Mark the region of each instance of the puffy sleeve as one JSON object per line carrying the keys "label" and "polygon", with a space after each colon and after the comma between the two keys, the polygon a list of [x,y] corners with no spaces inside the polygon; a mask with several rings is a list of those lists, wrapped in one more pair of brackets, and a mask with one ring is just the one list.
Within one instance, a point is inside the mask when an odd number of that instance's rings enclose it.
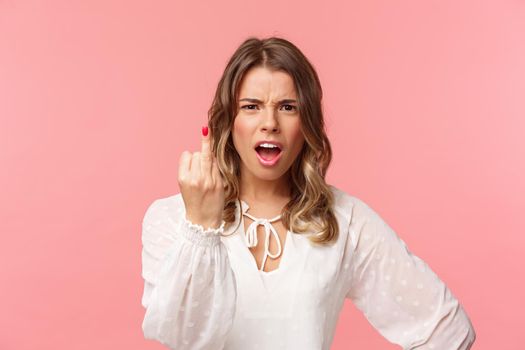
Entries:
{"label": "puffy sleeve", "polygon": [[348,271],[344,293],[363,314],[374,328],[390,342],[399,345],[406,350],[418,349],[461,350],[469,350],[477,337],[470,320],[461,305],[444,283],[422,259],[410,252],[405,243],[379,215],[364,202],[357,199],[352,209],[352,216],[349,226],[346,260],[345,266]]}
{"label": "puffy sleeve", "polygon": [[220,234],[223,230],[223,226],[217,229],[209,228],[205,230],[202,226],[193,224],[186,219],[184,204],[180,193],[172,197],[157,199],[147,209],[142,222],[142,276],[144,280],[144,290],[141,303],[146,309],[142,325],[143,332],[146,339],[156,340],[171,349],[223,349],[227,335],[233,324],[237,295],[235,278],[229,262],[226,249],[220,239]]}

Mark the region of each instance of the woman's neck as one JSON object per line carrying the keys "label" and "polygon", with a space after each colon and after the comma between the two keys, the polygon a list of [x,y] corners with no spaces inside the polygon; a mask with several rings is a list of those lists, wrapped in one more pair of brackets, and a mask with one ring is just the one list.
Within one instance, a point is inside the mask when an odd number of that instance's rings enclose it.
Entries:
{"label": "woman's neck", "polygon": [[259,178],[246,178],[241,177],[239,198],[244,201],[250,206],[248,211],[254,215],[261,217],[272,217],[278,215],[291,197],[291,188],[288,180],[284,176],[280,179],[272,181],[263,180]]}
{"label": "woman's neck", "polygon": [[250,176],[243,177],[241,176],[239,197],[249,203],[250,201],[261,202],[270,202],[288,200],[291,196],[291,188],[288,179],[284,176],[277,180],[266,180]]}

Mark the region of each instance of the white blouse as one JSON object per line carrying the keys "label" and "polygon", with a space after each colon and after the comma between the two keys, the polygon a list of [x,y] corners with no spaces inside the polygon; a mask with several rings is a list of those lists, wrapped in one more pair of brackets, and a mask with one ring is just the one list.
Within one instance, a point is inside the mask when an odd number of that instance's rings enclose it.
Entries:
{"label": "white blouse", "polygon": [[350,299],[379,333],[389,341],[406,349],[438,349],[442,350],[469,349],[477,337],[470,320],[454,295],[424,261],[409,251],[405,243],[372,208],[356,197],[330,185],[336,199],[334,207],[340,231],[339,239],[332,245],[316,246],[304,235],[288,232],[282,251],[266,252],[266,257],[282,255],[278,269],[268,272],[261,271],[248,247],[256,243],[256,225],[263,225],[268,239],[279,239],[269,219],[258,219],[244,233],[244,215],[250,207],[244,200],[236,207],[235,224],[228,228],[207,229],[186,220],[184,203],[180,193],[153,201],[146,211],[142,225],[142,276],[145,281],[142,304],[146,309],[142,327],[146,339],[156,340],[171,349],[223,349],[228,350],[279,349],[328,350],[331,344],[339,315],[346,297]]}

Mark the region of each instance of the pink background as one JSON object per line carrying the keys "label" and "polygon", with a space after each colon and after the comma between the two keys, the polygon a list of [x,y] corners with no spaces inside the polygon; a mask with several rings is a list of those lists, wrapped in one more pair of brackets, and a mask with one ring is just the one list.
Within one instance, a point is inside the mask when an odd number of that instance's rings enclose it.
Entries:
{"label": "pink background", "polygon": [[[376,209],[407,243],[412,252],[423,258],[454,292],[471,318],[478,336],[475,349],[524,349],[524,277],[525,141],[525,3],[521,1],[403,1],[278,2],[96,1],[26,1],[0,0],[0,183],[2,299],[0,349],[163,349],[161,345],[142,338],[141,222],[145,209],[154,199],[177,193],[177,160],[182,151],[199,149],[199,133],[220,75],[230,55],[246,36],[280,35],[297,44],[316,66],[324,88],[326,120],[335,155],[327,181],[360,198]],[[381,337],[348,300],[337,328],[333,349],[399,349]]]}

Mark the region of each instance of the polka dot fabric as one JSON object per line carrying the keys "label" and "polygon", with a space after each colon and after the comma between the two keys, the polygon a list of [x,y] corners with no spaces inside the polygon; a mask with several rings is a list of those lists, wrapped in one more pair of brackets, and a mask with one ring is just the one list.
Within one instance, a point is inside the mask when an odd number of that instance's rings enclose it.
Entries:
{"label": "polka dot fabric", "polygon": [[350,299],[382,336],[405,349],[470,349],[475,339],[475,333],[470,320],[454,295],[424,261],[410,252],[406,245],[377,213],[361,200],[330,185],[335,197],[334,207],[340,230],[340,237],[333,245],[317,246],[308,241],[306,234],[288,234],[278,269],[268,272],[260,271],[245,241],[243,214],[250,210],[247,202],[237,204],[234,225],[214,229],[205,229],[186,220],[184,205],[181,194],[155,200],[147,209],[142,224],[142,276],[144,280],[142,303],[146,310],[142,326],[145,338],[155,340],[172,349],[224,349],[228,350],[253,349],[283,349],[326,350],[330,348],[340,312],[346,299]]}
{"label": "polka dot fabric", "polygon": [[399,345],[404,349],[469,349],[475,340],[475,332],[469,319],[458,301],[444,283],[424,261],[410,251],[402,239],[398,237],[394,231],[376,212],[363,202],[353,198],[352,219],[349,228],[351,247],[351,253],[345,256],[344,263],[350,272],[344,284],[345,296],[351,300],[380,334],[391,342]]}
{"label": "polka dot fabric", "polygon": [[142,240],[143,248],[142,253],[143,271],[142,275],[145,281],[145,285],[142,303],[146,310],[142,326],[145,338],[159,341],[171,349],[219,349],[223,347],[232,324],[236,305],[236,292],[234,276],[229,266],[228,255],[220,241],[218,230],[206,230],[187,221],[180,202],[160,199],[152,203],[145,214],[143,221]]}

